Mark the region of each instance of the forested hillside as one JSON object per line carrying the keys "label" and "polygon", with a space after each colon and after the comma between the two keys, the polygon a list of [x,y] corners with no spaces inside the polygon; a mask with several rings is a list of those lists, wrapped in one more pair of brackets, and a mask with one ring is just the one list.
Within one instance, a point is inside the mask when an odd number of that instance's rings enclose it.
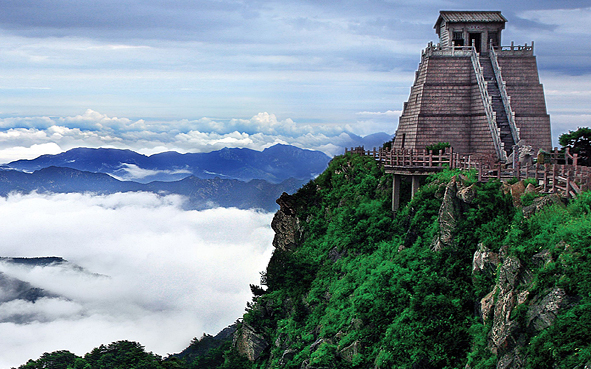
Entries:
{"label": "forested hillside", "polygon": [[[335,158],[324,173],[291,196],[285,194],[277,201],[281,207],[273,221],[275,251],[262,277],[260,286],[251,286],[253,297],[233,337],[213,344],[210,335],[194,341],[188,350],[199,354],[164,359],[144,352],[142,347],[118,343],[96,349],[82,358],[74,356],[63,366],[41,365],[41,358],[20,368],[343,368],[591,368],[591,194],[585,193],[567,204],[556,195],[539,195],[533,183],[518,182],[510,185],[497,182],[477,183],[473,173],[447,171],[429,178],[414,198],[394,216],[390,209],[392,177],[384,173],[370,158],[346,155]],[[117,364],[113,358],[116,347],[129,347],[144,363]],[[110,352],[109,361],[100,358]]]}

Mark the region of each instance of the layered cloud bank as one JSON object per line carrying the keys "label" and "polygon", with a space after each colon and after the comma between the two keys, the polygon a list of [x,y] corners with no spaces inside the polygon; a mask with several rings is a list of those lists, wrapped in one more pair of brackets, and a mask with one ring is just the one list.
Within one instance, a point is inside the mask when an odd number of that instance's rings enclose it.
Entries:
{"label": "layered cloud bank", "polygon": [[82,114],[70,117],[28,117],[0,119],[0,164],[19,159],[29,159],[44,154],[55,154],[76,147],[109,147],[133,150],[145,154],[150,154],[165,151],[192,152],[207,152],[227,147],[236,147],[260,150],[278,143],[289,144],[303,148],[322,151],[330,155],[341,154],[345,147],[360,143],[360,137],[353,132],[364,134],[375,133],[371,129],[383,128],[387,132],[393,132],[395,125],[391,122],[397,119],[398,112],[375,113],[367,112],[358,113],[366,119],[354,127],[349,126],[298,124],[290,119],[279,120],[274,114],[260,113],[249,119],[216,120],[207,118],[196,120],[160,121],[133,120],[128,118],[113,117],[88,109]]}
{"label": "layered cloud bank", "polygon": [[0,364],[2,368],[19,365],[46,352],[67,349],[80,355],[101,344],[123,339],[139,341],[149,350],[162,355],[179,351],[186,347],[192,338],[205,332],[214,333],[239,317],[250,298],[249,284],[258,282],[272,251],[271,214],[242,210],[221,208],[198,212],[181,210],[182,198],[175,196],[159,197],[145,192],[102,196],[74,194],[44,196],[40,195],[12,196],[0,199],[0,224],[4,224],[0,256],[15,257],[59,256],[84,269],[76,268],[69,264],[40,267],[23,266],[0,262],[0,272],[7,276],[25,281],[58,297],[42,298],[33,303],[20,300],[0,304],[0,345],[3,349]]}

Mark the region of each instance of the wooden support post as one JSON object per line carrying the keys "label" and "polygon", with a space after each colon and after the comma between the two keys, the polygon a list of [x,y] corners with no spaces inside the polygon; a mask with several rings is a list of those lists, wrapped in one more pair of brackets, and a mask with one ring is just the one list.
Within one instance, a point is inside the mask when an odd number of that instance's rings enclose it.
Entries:
{"label": "wooden support post", "polygon": [[450,169],[453,169],[454,168],[453,159],[453,147],[450,147]]}
{"label": "wooden support post", "polygon": [[550,164],[544,164],[543,180],[544,180],[543,190],[544,192],[548,192],[548,170],[549,172],[548,165]]}
{"label": "wooden support post", "polygon": [[565,185],[566,197],[569,198],[570,198],[571,182],[571,172],[568,168],[566,171],[566,187]]}
{"label": "wooden support post", "polygon": [[483,165],[481,161],[478,165],[478,182],[482,182],[483,180]]}
{"label": "wooden support post", "polygon": [[[394,153],[396,149],[392,148],[391,147],[390,154],[390,165],[393,166],[394,166],[394,162],[393,157],[394,157]],[[396,157],[397,159],[397,156]]]}
{"label": "wooden support post", "polygon": [[415,194],[418,190],[420,186],[420,176],[416,175],[412,175],[411,178],[411,197],[414,197]]}
{"label": "wooden support post", "polygon": [[557,168],[555,163],[552,167],[552,191],[550,192],[556,193],[557,191],[557,185],[556,181],[557,177]]}
{"label": "wooden support post", "polygon": [[401,176],[397,174],[394,174],[393,177],[392,201],[392,212],[394,213],[398,210],[400,203],[400,194],[401,180]]}

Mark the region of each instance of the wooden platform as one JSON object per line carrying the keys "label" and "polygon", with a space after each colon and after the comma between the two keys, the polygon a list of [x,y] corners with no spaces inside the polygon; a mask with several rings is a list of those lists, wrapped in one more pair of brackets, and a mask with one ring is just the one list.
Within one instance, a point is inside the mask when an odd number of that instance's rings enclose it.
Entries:
{"label": "wooden platform", "polygon": [[556,149],[543,158],[544,163],[527,162],[523,163],[518,162],[507,164],[495,162],[492,156],[478,155],[460,155],[450,148],[435,154],[429,150],[405,149],[393,149],[389,150],[381,149],[365,150],[362,146],[344,151],[354,154],[372,157],[382,165],[387,173],[393,174],[393,185],[392,208],[394,212],[399,208],[401,176],[410,176],[412,183],[412,197],[418,190],[420,177],[439,172],[446,168],[465,170],[473,169],[478,171],[478,182],[485,182],[491,180],[507,181],[511,179],[532,179],[536,180],[543,193],[557,193],[568,198],[572,198],[584,191],[591,189],[591,167],[578,165],[578,154],[570,154],[568,149],[562,154]]}

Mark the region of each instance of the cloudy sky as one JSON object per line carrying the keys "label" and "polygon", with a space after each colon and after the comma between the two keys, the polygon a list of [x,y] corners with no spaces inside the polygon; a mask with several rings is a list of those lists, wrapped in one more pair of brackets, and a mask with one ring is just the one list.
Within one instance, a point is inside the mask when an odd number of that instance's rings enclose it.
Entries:
{"label": "cloudy sky", "polygon": [[60,256],[83,268],[84,272],[67,265],[31,268],[0,262],[0,272],[52,293],[57,298],[44,298],[33,303],[17,300],[0,304],[0,368],[15,367],[46,352],[66,349],[81,355],[100,345],[123,339],[141,342],[149,350],[165,356],[169,353],[179,352],[188,346],[193,337],[200,337],[204,332],[214,334],[240,317],[251,298],[249,283],[257,284],[271,254],[273,233],[270,227],[272,214],[253,211],[221,208],[202,211],[182,211],[182,198],[177,196],[159,197],[153,194],[134,193],[99,196],[76,194],[11,196],[0,199],[0,223],[2,227],[1,255],[15,257]]}
{"label": "cloudy sky", "polygon": [[588,0],[542,1],[501,0],[491,9],[490,1],[449,0],[279,1],[249,0],[77,0],[0,0],[0,161],[62,151],[77,146],[102,146],[131,148],[147,154],[164,150],[207,151],[226,146],[261,148],[280,142],[317,149],[337,140],[344,131],[364,135],[380,131],[394,134],[400,109],[407,98],[422,47],[436,38],[433,28],[439,10],[501,10],[509,21],[503,35],[504,42],[529,43],[535,39],[541,79],[544,85],[555,138],[560,133],[588,124],[591,111],[591,10]]}

